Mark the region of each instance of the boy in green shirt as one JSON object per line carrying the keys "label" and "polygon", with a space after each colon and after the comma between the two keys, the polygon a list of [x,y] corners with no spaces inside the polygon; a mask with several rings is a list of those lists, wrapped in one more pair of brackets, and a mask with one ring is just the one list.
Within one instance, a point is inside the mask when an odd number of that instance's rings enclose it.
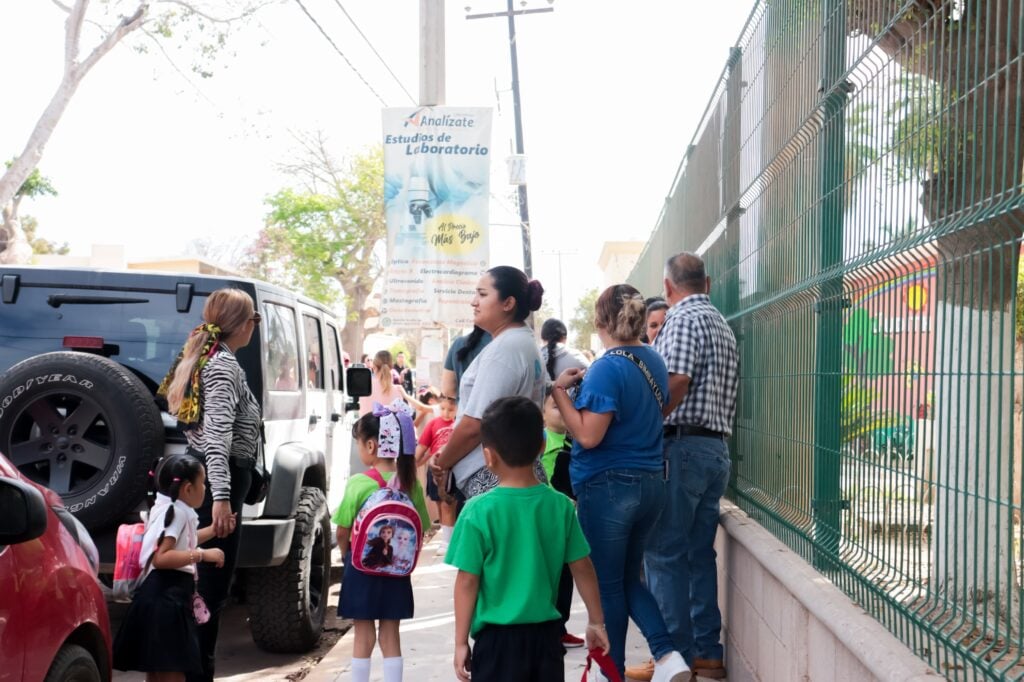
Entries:
{"label": "boy in green shirt", "polygon": [[[459,569],[455,584],[456,646],[454,665],[458,680],[485,680],[489,682],[564,682],[564,649],[561,643],[563,628],[556,602],[560,573],[568,563],[588,613],[586,646],[608,648],[596,576],[571,499],[538,482],[532,469],[544,446],[542,412],[527,398],[517,396],[494,401],[481,418],[481,435],[486,464],[499,480],[498,488],[469,500],[459,518],[445,560]],[[474,652],[470,652],[469,635],[474,637]]]}

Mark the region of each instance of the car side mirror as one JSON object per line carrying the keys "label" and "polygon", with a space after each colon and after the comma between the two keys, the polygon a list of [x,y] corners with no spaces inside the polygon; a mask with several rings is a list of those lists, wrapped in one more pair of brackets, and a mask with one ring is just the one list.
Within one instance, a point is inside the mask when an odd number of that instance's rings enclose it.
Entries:
{"label": "car side mirror", "polygon": [[43,494],[32,485],[15,479],[0,479],[0,546],[22,543],[40,537],[47,530],[47,506]]}
{"label": "car side mirror", "polygon": [[346,369],[346,385],[347,393],[350,398],[355,398],[369,396],[372,392],[372,373],[370,369],[364,366],[353,366]]}

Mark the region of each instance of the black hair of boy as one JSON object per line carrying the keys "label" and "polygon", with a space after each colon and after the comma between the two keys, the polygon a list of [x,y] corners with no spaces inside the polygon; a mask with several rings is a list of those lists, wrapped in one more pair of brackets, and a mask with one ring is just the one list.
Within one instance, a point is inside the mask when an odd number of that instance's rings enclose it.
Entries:
{"label": "black hair of boy", "polygon": [[493,402],[485,411],[481,420],[481,438],[483,446],[493,450],[509,466],[515,468],[531,466],[540,454],[544,441],[543,415],[534,402],[522,396],[502,398]]}

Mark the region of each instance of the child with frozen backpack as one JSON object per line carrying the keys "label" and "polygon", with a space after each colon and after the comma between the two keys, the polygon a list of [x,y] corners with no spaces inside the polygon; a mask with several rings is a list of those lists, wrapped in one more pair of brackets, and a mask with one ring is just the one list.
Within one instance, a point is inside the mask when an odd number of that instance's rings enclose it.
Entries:
{"label": "child with frozen backpack", "polygon": [[374,645],[378,642],[383,658],[383,682],[402,682],[403,663],[399,633],[399,620],[414,617],[413,593],[410,576],[377,575],[359,571],[352,556],[353,528],[363,506],[381,487],[382,482],[393,485],[392,479],[397,476],[398,488],[410,498],[419,516],[422,531],[431,527],[422,487],[418,483],[415,453],[416,442],[411,407],[397,400],[387,407],[377,404],[353,425],[353,437],[356,441],[361,461],[370,468],[366,473],[350,476],[342,501],[331,520],[337,527],[338,546],[343,557],[344,569],[338,612],[340,616],[354,620],[353,656],[351,666],[351,682],[369,682],[370,660]]}
{"label": "child with frozen backpack", "polygon": [[196,509],[202,505],[206,487],[205,469],[198,459],[188,455],[174,455],[163,461],[157,468],[157,499],[149,514],[139,559],[145,568],[144,577],[121,624],[113,645],[113,668],[120,670],[137,670],[146,672],[147,682],[181,682],[189,674],[203,674],[193,599],[196,594],[196,564],[206,561],[222,568],[225,557],[221,549],[203,549],[198,546],[214,536],[212,525],[199,530]]}

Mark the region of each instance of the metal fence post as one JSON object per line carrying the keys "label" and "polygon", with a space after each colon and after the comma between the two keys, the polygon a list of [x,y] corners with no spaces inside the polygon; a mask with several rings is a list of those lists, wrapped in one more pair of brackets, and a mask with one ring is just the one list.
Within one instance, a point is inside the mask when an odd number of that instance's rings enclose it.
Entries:
{"label": "metal fence post", "polygon": [[833,273],[822,282],[817,303],[817,319],[814,407],[814,491],[812,504],[815,521],[815,542],[814,563],[819,570],[826,571],[836,568],[838,563],[842,507],[840,480],[842,369],[843,282],[842,271],[843,254],[845,109],[847,92],[843,79],[846,69],[846,13],[844,0],[826,0],[824,4],[820,84],[822,124],[820,139],[819,272]]}
{"label": "metal fence post", "polygon": [[[727,67],[727,80],[725,94],[726,110],[722,149],[723,201],[727,221],[724,237],[725,246],[719,276],[724,285],[724,296],[722,300],[722,310],[729,321],[738,342],[743,343],[744,318],[736,313],[740,312],[739,249],[740,221],[744,211],[741,201],[742,104],[743,98],[743,51],[741,46],[733,46],[730,51]],[[729,485],[734,486],[737,472],[741,465],[742,452],[738,445],[739,433],[734,429],[733,437],[728,440],[732,463]]]}

